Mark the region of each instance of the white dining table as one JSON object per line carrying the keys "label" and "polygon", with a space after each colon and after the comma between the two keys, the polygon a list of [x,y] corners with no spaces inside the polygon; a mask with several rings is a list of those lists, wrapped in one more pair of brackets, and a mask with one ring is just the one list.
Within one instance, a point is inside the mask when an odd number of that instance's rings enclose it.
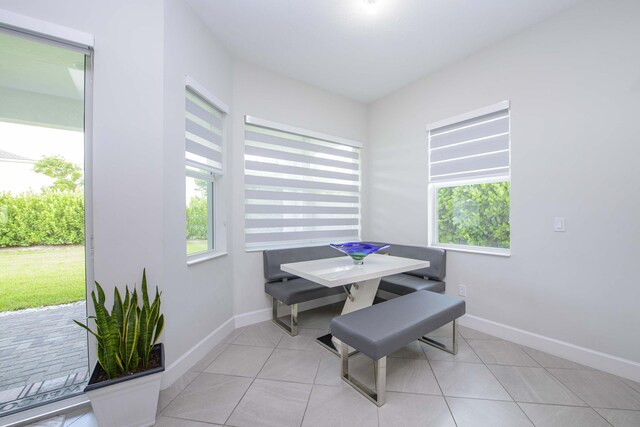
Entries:
{"label": "white dining table", "polygon": [[[431,265],[428,261],[386,255],[372,254],[364,258],[363,264],[359,265],[354,264],[353,260],[347,256],[283,264],[279,267],[284,271],[328,287],[344,287],[347,297],[341,314],[346,314],[372,305],[382,277],[428,267]],[[340,347],[340,342],[329,334],[317,338],[320,344],[337,354]],[[352,285],[350,291],[346,285]]]}

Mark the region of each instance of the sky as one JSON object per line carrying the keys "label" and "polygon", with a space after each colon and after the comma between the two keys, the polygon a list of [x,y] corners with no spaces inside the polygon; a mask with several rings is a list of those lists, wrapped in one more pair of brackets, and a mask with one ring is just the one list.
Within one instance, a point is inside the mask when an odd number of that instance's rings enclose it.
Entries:
{"label": "sky", "polygon": [[[0,149],[37,161],[46,156],[59,155],[67,160],[80,166],[84,171],[84,133],[80,132],[19,124],[0,122]],[[15,194],[30,190],[36,192],[43,186],[50,185],[52,179],[32,171],[33,163],[19,163],[0,161],[0,192],[9,191]]]}

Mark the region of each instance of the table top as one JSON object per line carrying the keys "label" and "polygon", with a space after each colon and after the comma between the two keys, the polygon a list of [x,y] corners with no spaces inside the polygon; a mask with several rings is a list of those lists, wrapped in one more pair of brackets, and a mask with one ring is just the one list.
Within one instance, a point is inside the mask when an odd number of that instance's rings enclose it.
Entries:
{"label": "table top", "polygon": [[283,264],[279,267],[284,271],[328,287],[336,287],[413,270],[429,267],[430,263],[426,261],[385,255],[371,254],[365,258],[363,265],[355,265],[352,259],[348,256]]}

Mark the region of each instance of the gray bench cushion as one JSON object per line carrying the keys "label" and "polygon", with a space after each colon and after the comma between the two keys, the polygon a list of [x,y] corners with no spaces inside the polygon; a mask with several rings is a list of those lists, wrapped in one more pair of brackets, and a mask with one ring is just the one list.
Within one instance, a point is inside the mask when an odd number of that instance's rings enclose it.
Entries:
{"label": "gray bench cushion", "polygon": [[331,322],[331,333],[338,339],[343,341],[375,360],[379,360],[432,331],[456,319],[465,313],[465,301],[459,298],[425,291],[419,291],[334,318]]}
{"label": "gray bench cushion", "polygon": [[330,288],[310,281],[302,278],[296,278],[282,282],[269,282],[265,283],[265,292],[283,303],[287,305],[291,305],[344,292],[342,287]]}
{"label": "gray bench cushion", "polygon": [[342,256],[341,252],[327,245],[323,246],[307,247],[286,249],[268,250],[263,251],[263,256],[264,276],[267,282],[279,281],[285,278],[293,278],[298,277],[280,269],[281,264],[337,257]]}
{"label": "gray bench cushion", "polygon": [[395,275],[387,276],[382,278],[379,289],[399,295],[403,295],[420,290],[425,290],[440,293],[444,293],[445,289],[445,282],[436,280],[423,279],[409,274],[397,274]]}
{"label": "gray bench cushion", "polygon": [[415,270],[403,273],[419,277],[428,277],[435,280],[444,280],[446,273],[446,251],[443,249],[428,247],[401,245],[392,245],[383,251],[393,256],[409,258],[430,261],[430,267]]}

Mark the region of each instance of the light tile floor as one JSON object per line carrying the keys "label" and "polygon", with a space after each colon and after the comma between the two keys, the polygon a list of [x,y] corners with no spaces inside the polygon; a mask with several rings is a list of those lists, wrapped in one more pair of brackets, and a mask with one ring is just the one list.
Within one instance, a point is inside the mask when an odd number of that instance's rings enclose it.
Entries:
{"label": "light tile floor", "polygon": [[[511,427],[524,426],[551,427],[640,427],[640,384],[605,373],[463,327],[459,328],[459,355],[452,356],[420,343],[415,343],[395,353],[388,361],[387,403],[379,409],[339,379],[339,359],[315,343],[314,338],[326,332],[330,319],[339,312],[340,306],[335,305],[300,314],[300,336],[290,337],[269,321],[236,330],[188,373],[168,389],[161,392],[157,427],[199,427],[222,425],[239,427],[270,426],[381,426],[403,426]],[[372,363],[363,355],[355,355],[352,360],[353,373],[370,385],[373,381]],[[91,413],[74,421],[72,427],[96,427]],[[434,332],[433,336],[444,336],[451,331],[444,328]]]}

